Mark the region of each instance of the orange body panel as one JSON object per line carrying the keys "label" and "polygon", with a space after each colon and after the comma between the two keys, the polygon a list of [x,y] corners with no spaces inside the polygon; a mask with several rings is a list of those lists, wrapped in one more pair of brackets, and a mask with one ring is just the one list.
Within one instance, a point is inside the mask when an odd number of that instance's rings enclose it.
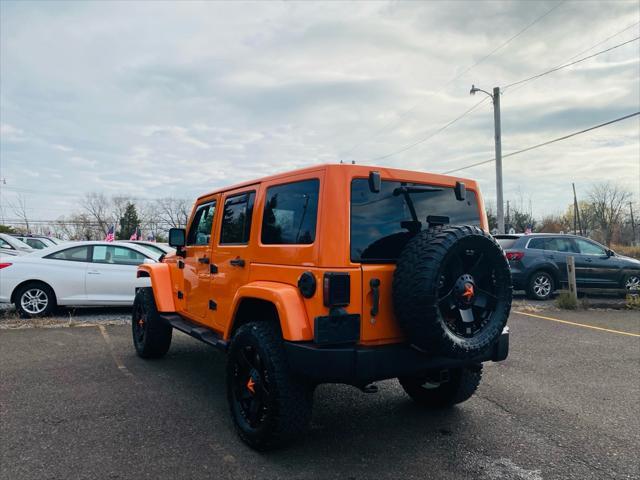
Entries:
{"label": "orange body panel", "polygon": [[[234,298],[232,312],[235,314],[242,300],[248,298],[262,299],[271,303],[276,307],[281,324],[283,339],[293,341],[311,340],[313,334],[307,316],[302,297],[296,287],[282,283],[263,281],[257,281],[244,285],[238,289]],[[233,325],[229,323],[226,327],[223,338],[228,339]]]}
{"label": "orange body panel", "polygon": [[151,279],[152,286],[156,302],[156,306],[159,312],[175,312],[174,296],[172,290],[170,269],[169,264],[161,263],[155,264],[141,264],[138,268],[138,276],[140,276],[140,272],[145,272]]}
{"label": "orange body panel", "polygon": [[[352,262],[350,251],[351,182],[355,178],[368,178],[370,171],[380,172],[382,180],[404,181],[453,188],[458,180],[464,182],[468,191],[476,192],[481,228],[488,230],[484,205],[477,183],[472,180],[435,174],[380,167],[353,165],[321,165],[248,182],[212,192],[199,198],[194,207],[188,229],[198,206],[215,199],[217,206],[211,229],[211,242],[205,246],[187,246],[185,259],[169,255],[161,265],[144,265],[139,268],[149,272],[159,310],[163,312],[175,311],[195,322],[208,326],[228,339],[233,327],[235,314],[243,298],[255,298],[271,302],[278,310],[284,339],[294,341],[308,341],[313,339],[314,317],[327,315],[330,311],[323,303],[322,285],[325,272],[348,272],[350,276],[351,296],[345,311],[361,315],[360,343],[372,345],[403,341],[403,335],[395,320],[391,295],[394,264],[363,264]],[[260,243],[266,192],[269,186],[316,178],[319,182],[319,198],[315,241],[308,245],[267,245]],[[228,198],[246,192],[255,192],[249,242],[241,245],[221,245],[219,239],[225,202]],[[303,298],[297,286],[301,273],[310,271],[316,279],[317,288],[313,298]],[[371,314],[372,296],[368,281],[374,277],[380,280],[380,311],[374,318]],[[230,260],[244,259],[244,267],[234,266]],[[209,271],[210,264],[217,268],[216,274]],[[199,259],[206,256],[210,263],[203,263]],[[177,268],[180,262],[184,262],[185,268]],[[185,297],[179,300],[178,291]],[[210,309],[211,302],[217,306]]]}

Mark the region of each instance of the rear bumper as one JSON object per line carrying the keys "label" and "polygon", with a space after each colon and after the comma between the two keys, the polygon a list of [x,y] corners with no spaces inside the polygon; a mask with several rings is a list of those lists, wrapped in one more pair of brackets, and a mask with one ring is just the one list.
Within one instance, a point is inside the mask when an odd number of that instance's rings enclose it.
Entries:
{"label": "rear bumper", "polygon": [[403,376],[416,375],[431,369],[446,369],[489,361],[501,361],[507,358],[509,346],[509,334],[507,326],[496,343],[483,354],[466,360],[429,356],[405,344],[397,344],[372,347],[356,346],[319,346],[311,342],[284,342],[290,366],[294,373],[314,380],[319,383],[344,383],[358,386],[362,386],[375,381]]}
{"label": "rear bumper", "polygon": [[524,290],[526,287],[526,278],[525,271],[519,269],[519,268],[511,266],[511,273],[513,289],[516,290]]}

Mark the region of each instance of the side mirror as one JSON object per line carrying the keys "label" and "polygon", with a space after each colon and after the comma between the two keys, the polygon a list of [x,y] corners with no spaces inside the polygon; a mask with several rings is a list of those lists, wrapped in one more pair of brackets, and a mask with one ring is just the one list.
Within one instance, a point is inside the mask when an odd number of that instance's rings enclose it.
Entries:
{"label": "side mirror", "polygon": [[381,179],[380,172],[376,171],[371,171],[369,174],[369,188],[372,193],[379,193],[381,189]]}
{"label": "side mirror", "polygon": [[611,249],[607,249],[606,251],[606,255],[607,257],[611,257],[615,255],[615,254]]}
{"label": "side mirror", "polygon": [[178,249],[186,245],[186,233],[185,229],[181,228],[171,228],[169,231],[169,235],[168,242],[171,247]]}
{"label": "side mirror", "polygon": [[454,188],[455,196],[458,201],[462,201],[466,200],[466,187],[464,183],[462,182],[457,181],[455,186]]}

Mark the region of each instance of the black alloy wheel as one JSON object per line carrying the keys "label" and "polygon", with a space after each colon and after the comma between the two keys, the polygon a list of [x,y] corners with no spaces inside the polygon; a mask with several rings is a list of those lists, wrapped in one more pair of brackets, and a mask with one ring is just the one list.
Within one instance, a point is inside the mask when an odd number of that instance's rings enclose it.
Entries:
{"label": "black alloy wheel", "polygon": [[172,329],[171,325],[161,318],[158,313],[152,288],[147,287],[138,289],[135,297],[132,314],[132,337],[135,349],[138,355],[143,358],[159,358],[165,355],[170,347],[172,336]]}
{"label": "black alloy wheel", "polygon": [[488,244],[473,245],[470,249],[464,242],[459,242],[450,250],[443,263],[438,292],[438,305],[447,327],[453,334],[465,338],[472,338],[484,328],[496,309],[497,304],[498,288],[494,271],[493,259],[487,251]]}
{"label": "black alloy wheel", "polygon": [[228,352],[227,375],[227,394],[231,415],[240,438],[253,449],[263,450],[279,446],[297,437],[306,431],[311,418],[313,387],[302,379],[293,376],[290,372],[279,326],[272,321],[258,321],[242,325],[235,333]]}
{"label": "black alloy wheel", "polygon": [[241,419],[246,423],[245,427],[257,430],[264,421],[269,410],[268,401],[269,397],[268,374],[258,351],[254,346],[245,346],[239,350],[238,354],[234,357],[233,376],[233,395],[236,403],[236,407]]}

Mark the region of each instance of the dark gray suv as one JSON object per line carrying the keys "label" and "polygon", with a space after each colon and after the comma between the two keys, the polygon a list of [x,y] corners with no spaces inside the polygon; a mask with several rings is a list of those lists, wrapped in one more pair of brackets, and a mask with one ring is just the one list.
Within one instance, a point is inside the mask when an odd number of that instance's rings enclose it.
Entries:
{"label": "dark gray suv", "polygon": [[495,237],[505,252],[511,268],[514,290],[525,290],[530,298],[541,300],[549,299],[554,291],[567,283],[567,256],[575,257],[577,288],[603,288],[635,290],[640,289],[640,260],[621,256],[595,241],[574,235],[554,234],[516,234],[514,235],[496,235]]}

